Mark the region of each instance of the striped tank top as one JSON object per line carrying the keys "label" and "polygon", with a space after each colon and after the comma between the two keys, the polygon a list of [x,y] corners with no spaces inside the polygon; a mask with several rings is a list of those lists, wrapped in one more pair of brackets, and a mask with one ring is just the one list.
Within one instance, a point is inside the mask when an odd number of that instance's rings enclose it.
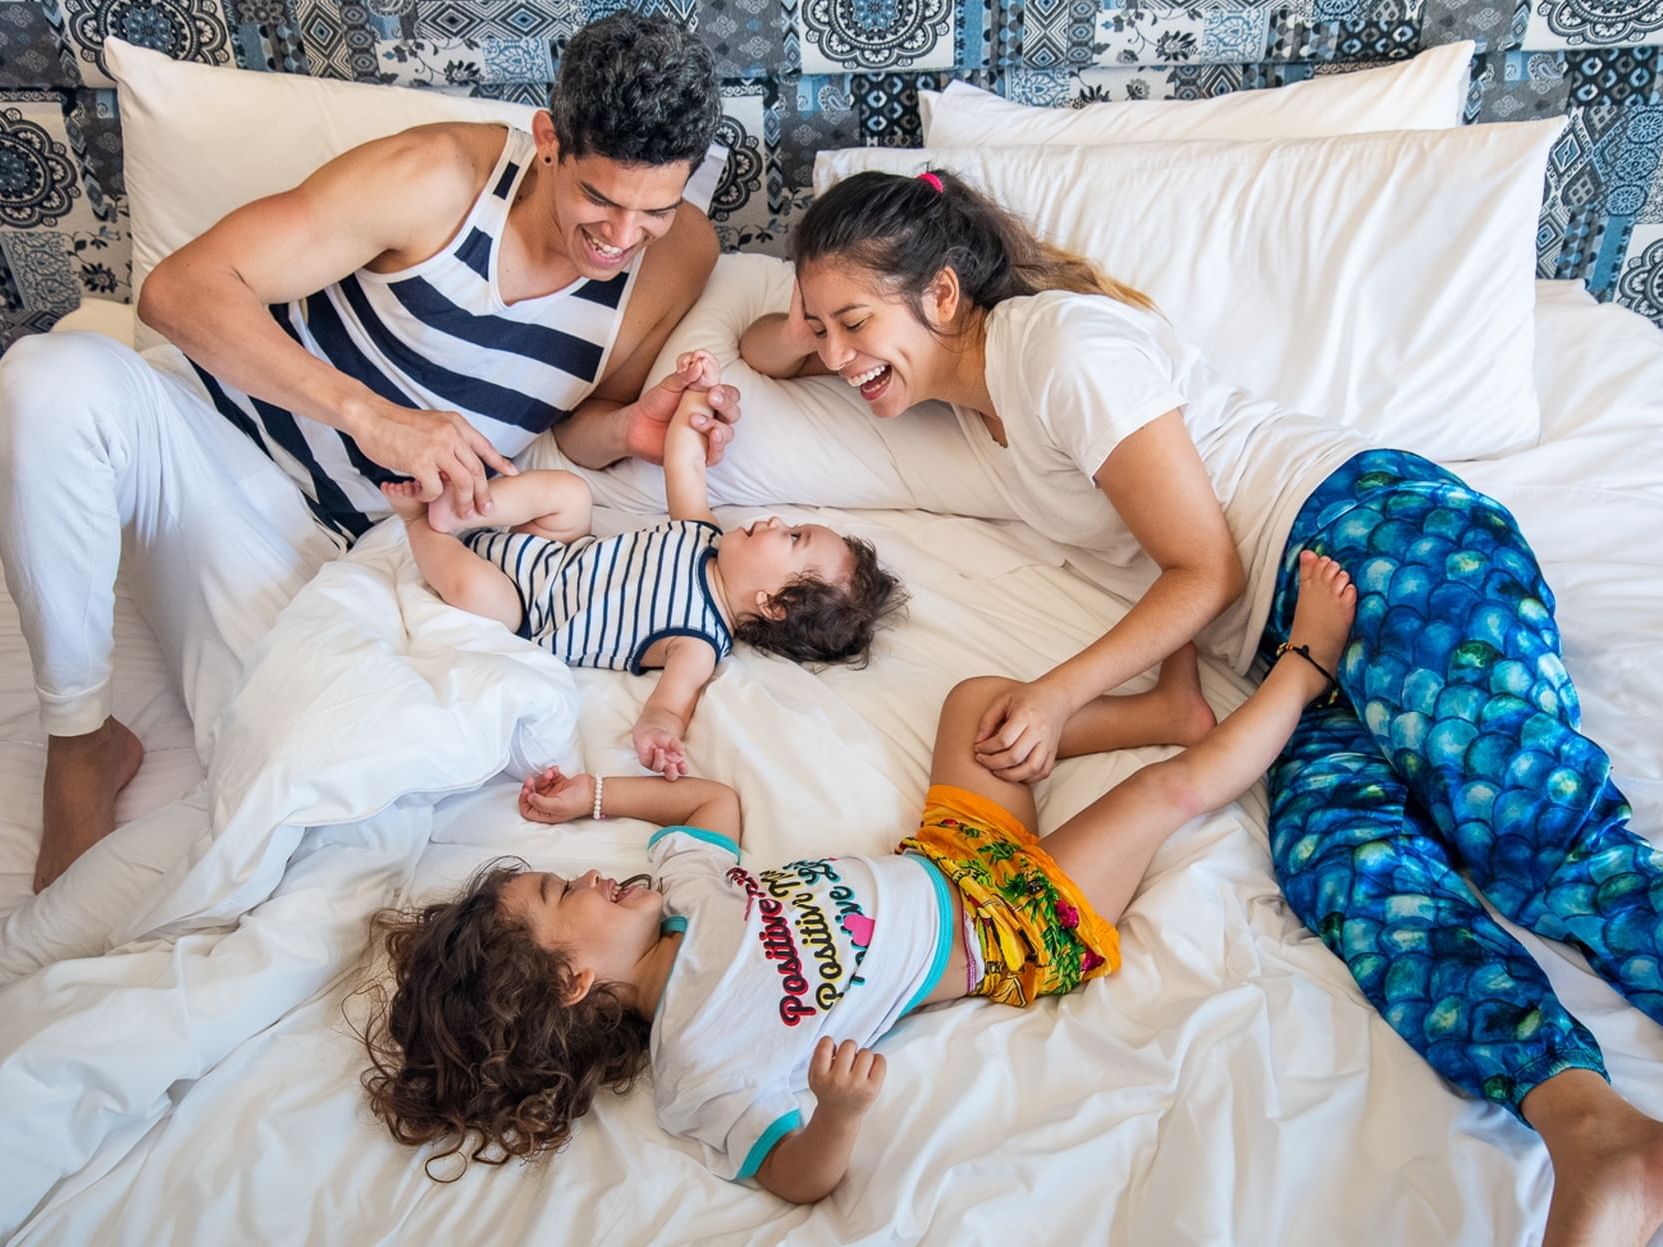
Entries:
{"label": "striped tank top", "polygon": [[568,545],[533,534],[482,528],[462,535],[465,545],[505,572],[516,585],[523,609],[519,635],[546,648],[569,665],[642,673],[645,653],[658,640],[678,636],[696,636],[711,645],[719,662],[732,652],[733,639],[717,605],[709,580],[709,568],[723,533],[708,522],[667,520],[647,528],[603,539],[588,536]]}
{"label": "striped tank top", "polygon": [[[642,257],[607,281],[580,279],[550,294],[506,305],[499,294],[498,265],[507,217],[521,179],[537,155],[530,133],[509,128],[503,151],[469,215],[444,249],[417,265],[385,275],[361,269],[312,296],[268,309],[277,322],[298,344],[394,404],[418,409],[458,411],[506,457],[517,454],[594,392],[613,344]],[[350,437],[324,424],[247,395],[195,367],[215,407],[297,481],[318,519],[349,544],[390,511],[377,486],[401,477],[370,460]]]}

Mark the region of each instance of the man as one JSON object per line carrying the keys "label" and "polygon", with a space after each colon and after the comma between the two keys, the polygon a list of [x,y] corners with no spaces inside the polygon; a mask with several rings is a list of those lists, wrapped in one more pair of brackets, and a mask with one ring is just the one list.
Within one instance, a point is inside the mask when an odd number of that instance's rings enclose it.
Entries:
{"label": "man", "polygon": [[[114,826],[114,798],[143,760],[138,738],[110,714],[113,583],[125,557],[139,606],[177,669],[202,756],[244,659],[297,588],[387,512],[379,481],[410,476],[429,500],[448,490],[461,514],[490,513],[487,473],[515,471],[509,459],[550,426],[576,462],[598,467],[627,455],[661,456],[664,430],[685,382],[676,376],[642,395],[648,367],[710,273],[718,248],[709,220],[680,199],[721,118],[710,53],[672,20],[622,12],[584,29],[568,44],[548,113],[537,113],[529,135],[493,125],[433,124],[363,145],[326,164],[297,188],[244,206],[158,266],[141,291],[139,315],[179,346],[140,356],[96,335],[56,335],[19,342],[0,364],[0,558],[22,618],[49,740],[43,798],[44,832],[34,883],[39,892]],[[718,457],[739,413],[737,392],[719,386],[710,444]]]}

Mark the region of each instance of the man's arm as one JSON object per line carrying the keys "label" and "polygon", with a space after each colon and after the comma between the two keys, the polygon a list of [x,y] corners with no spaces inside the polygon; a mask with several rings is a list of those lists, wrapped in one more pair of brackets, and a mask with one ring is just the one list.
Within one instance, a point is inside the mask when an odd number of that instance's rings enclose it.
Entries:
{"label": "man's arm", "polygon": [[[597,470],[628,456],[662,462],[666,430],[684,386],[675,372],[644,394],[643,385],[670,334],[698,298],[714,267],[719,248],[714,230],[705,214],[684,203],[667,235],[649,246],[632,291],[613,360],[597,388],[554,433],[563,454],[579,465]],[[701,413],[694,427],[709,433],[708,462],[715,464],[732,435],[730,424],[739,417],[739,393],[733,386],[716,386],[708,397],[715,419]]]}
{"label": "man's arm", "polygon": [[242,391],[345,432],[377,463],[417,478],[428,502],[441,492],[440,473],[447,477],[464,515],[488,498],[484,464],[512,474],[514,469],[457,413],[430,413],[394,405],[300,346],[270,317],[268,305],[305,297],[380,259],[398,268],[428,258],[446,244],[467,214],[489,168],[479,168],[496,127],[424,126],[363,145],[324,165],[298,187],[245,205],[163,261],[144,284],[137,308],[142,319],[178,345],[194,362]]}

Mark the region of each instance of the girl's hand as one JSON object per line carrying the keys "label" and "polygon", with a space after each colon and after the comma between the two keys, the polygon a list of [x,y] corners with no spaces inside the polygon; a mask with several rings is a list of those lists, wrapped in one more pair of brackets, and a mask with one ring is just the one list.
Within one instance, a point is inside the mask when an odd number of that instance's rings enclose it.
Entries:
{"label": "girl's hand", "polygon": [[1003,694],[992,703],[979,721],[974,749],[978,764],[1008,782],[1029,782],[1047,777],[1053,769],[1062,730],[1073,710],[1067,699],[1050,685],[1035,680]]}
{"label": "girl's hand", "polygon": [[595,788],[595,777],[588,773],[567,777],[555,765],[529,777],[522,783],[518,803],[521,816],[527,820],[555,824],[567,823],[592,814]]}
{"label": "girl's hand", "polygon": [[860,1047],[849,1039],[837,1044],[828,1036],[823,1036],[817,1043],[808,1069],[809,1087],[817,1099],[816,1116],[825,1113],[858,1119],[871,1107],[881,1089],[886,1069],[885,1058],[874,1050]]}
{"label": "girl's hand", "polygon": [[669,721],[669,716],[646,711],[634,727],[633,740],[641,765],[671,781],[690,773],[690,765],[678,731]]}

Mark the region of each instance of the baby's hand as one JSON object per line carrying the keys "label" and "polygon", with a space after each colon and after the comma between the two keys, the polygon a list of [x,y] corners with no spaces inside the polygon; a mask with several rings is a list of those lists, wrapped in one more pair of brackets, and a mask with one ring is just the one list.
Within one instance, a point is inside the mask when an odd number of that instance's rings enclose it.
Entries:
{"label": "baby's hand", "polygon": [[529,777],[523,782],[518,801],[520,813],[527,820],[555,824],[566,823],[592,814],[595,785],[594,775],[586,773],[567,777],[555,765]]}
{"label": "baby's hand", "polygon": [[678,358],[676,370],[684,382],[686,390],[705,392],[719,384],[721,379],[721,369],[718,361],[711,352],[701,349],[682,353]]}
{"label": "baby's hand", "polygon": [[641,765],[671,781],[690,773],[690,765],[678,731],[667,721],[667,717],[649,711],[644,713],[634,728],[633,740]]}
{"label": "baby's hand", "polygon": [[862,1048],[850,1039],[838,1045],[827,1035],[818,1041],[809,1066],[809,1087],[816,1097],[819,1110],[857,1119],[865,1114],[879,1094],[885,1075],[885,1057],[869,1048]]}

